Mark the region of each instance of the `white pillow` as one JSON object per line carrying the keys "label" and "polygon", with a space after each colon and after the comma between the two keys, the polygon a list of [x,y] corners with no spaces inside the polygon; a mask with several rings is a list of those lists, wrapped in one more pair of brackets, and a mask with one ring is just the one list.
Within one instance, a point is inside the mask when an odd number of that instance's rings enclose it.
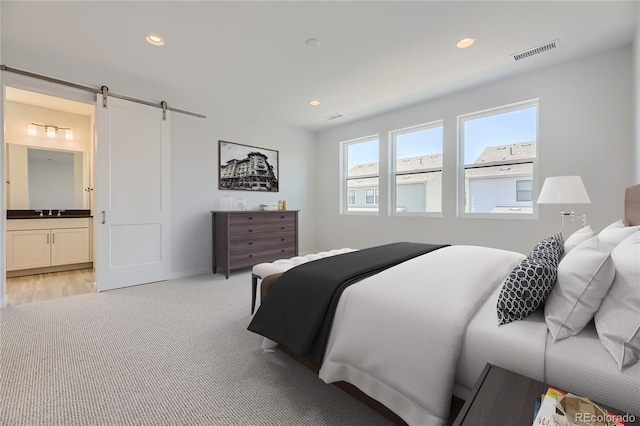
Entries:
{"label": "white pillow", "polygon": [[580,244],[589,239],[595,235],[590,226],[585,226],[572,234],[565,240],[564,245],[564,255],[566,256],[569,251],[570,251]]}
{"label": "white pillow", "polygon": [[599,240],[602,244],[601,251],[612,251],[619,243],[632,234],[640,229],[640,226],[632,226],[626,227],[621,219],[618,221],[613,223],[605,228],[598,234]]}
{"label": "white pillow", "polygon": [[577,334],[590,322],[608,291],[614,279],[615,269],[610,253],[598,251],[598,237],[592,237],[576,247],[562,259],[558,266],[558,271],[557,281],[545,303],[545,321],[554,341],[560,340]]}
{"label": "white pillow", "polygon": [[636,232],[620,243],[611,253],[611,257],[615,266],[615,277],[611,287],[594,317],[596,329],[600,340],[604,346],[617,362],[620,369],[637,362],[640,355],[640,233]]}

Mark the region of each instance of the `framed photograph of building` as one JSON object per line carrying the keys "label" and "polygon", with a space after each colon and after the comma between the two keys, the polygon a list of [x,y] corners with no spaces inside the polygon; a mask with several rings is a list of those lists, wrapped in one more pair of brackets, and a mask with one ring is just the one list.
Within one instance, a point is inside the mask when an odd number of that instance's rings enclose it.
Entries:
{"label": "framed photograph of building", "polygon": [[258,191],[279,192],[278,170],[279,166],[278,151],[226,141],[219,140],[219,190],[241,190]]}

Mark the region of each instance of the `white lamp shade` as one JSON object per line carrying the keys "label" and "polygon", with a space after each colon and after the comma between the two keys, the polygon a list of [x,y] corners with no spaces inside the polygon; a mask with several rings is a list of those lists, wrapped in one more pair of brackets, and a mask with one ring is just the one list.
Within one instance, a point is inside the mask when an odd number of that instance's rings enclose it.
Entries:
{"label": "white lamp shade", "polygon": [[591,203],[590,199],[582,180],[580,176],[560,176],[556,177],[550,177],[546,178],[537,201],[538,204],[582,204]]}
{"label": "white lamp shade", "polygon": [[73,140],[73,131],[71,129],[67,129],[66,131],[65,129],[65,139],[68,140]]}
{"label": "white lamp shade", "polygon": [[32,124],[29,124],[28,127],[28,135],[34,136],[37,135],[37,129],[36,125]]}

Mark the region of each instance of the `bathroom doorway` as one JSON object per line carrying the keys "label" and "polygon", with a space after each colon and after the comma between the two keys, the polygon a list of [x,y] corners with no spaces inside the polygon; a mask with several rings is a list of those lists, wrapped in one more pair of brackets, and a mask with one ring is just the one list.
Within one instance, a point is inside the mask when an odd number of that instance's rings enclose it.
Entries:
{"label": "bathroom doorway", "polygon": [[94,105],[14,87],[6,86],[5,91],[4,114],[5,122],[4,147],[6,226],[5,234],[6,272],[5,302],[9,304],[19,304],[95,292],[95,273],[93,267],[93,227],[92,218],[95,109]]}

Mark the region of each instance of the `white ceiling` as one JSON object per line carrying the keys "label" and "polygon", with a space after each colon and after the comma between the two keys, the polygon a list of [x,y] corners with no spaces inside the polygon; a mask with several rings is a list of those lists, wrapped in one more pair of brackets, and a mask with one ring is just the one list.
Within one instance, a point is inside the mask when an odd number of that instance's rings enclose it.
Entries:
{"label": "white ceiling", "polygon": [[[318,130],[492,80],[527,71],[633,42],[638,22],[638,1],[342,1],[228,1],[188,2],[184,1],[126,2],[101,1],[55,2],[1,1],[1,43],[6,46],[186,93],[191,99],[210,100],[249,116],[256,115],[312,130]],[[558,39],[558,49],[515,62],[510,55]],[[153,47],[143,39],[148,32],[160,33],[167,40],[164,47]],[[455,41],[468,35],[478,39],[473,47],[463,50],[455,48]],[[314,37],[321,42],[317,48],[306,47],[305,40]],[[313,108],[307,102],[317,98],[322,104]],[[328,121],[335,113],[342,113],[345,117]],[[194,107],[189,105],[171,105],[186,110]],[[111,86],[113,92],[126,94]]]}

